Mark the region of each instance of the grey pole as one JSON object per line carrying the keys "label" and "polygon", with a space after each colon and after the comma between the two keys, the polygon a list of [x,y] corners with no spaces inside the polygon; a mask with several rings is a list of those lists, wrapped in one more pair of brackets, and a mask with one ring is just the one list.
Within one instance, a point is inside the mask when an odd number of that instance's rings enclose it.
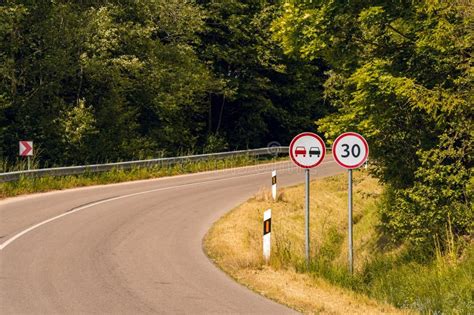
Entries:
{"label": "grey pole", "polygon": [[27,156],[27,160],[28,170],[30,170],[30,156]]}
{"label": "grey pole", "polygon": [[349,248],[348,256],[349,260],[349,271],[352,275],[353,271],[353,235],[352,226],[353,228],[352,219],[352,169],[349,169],[348,172],[348,230],[349,234],[348,238]]}
{"label": "grey pole", "polygon": [[306,191],[305,202],[306,206],[305,219],[305,253],[307,266],[309,267],[310,251],[310,241],[309,234],[310,208],[310,201],[309,203],[310,197],[310,169],[306,168],[305,171],[305,184]]}

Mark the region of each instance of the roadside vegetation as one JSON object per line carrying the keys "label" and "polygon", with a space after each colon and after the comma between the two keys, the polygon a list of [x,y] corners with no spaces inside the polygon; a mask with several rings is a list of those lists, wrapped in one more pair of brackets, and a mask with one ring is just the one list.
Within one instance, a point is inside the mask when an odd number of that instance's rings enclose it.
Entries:
{"label": "roadside vegetation", "polygon": [[[86,173],[78,175],[33,177],[23,176],[17,181],[0,183],[0,199],[24,194],[42,192],[86,186],[108,184],[129,181],[156,178],[184,174],[233,168],[281,161],[284,159],[276,157],[261,158],[245,155],[244,156],[221,159],[212,159],[205,161],[184,162],[169,166],[135,167],[129,170],[118,169],[112,169],[111,171],[94,173]],[[23,169],[23,166],[17,166],[18,169]]]}
{"label": "roadside vegetation", "polygon": [[[385,206],[386,197],[382,185],[364,171],[354,173],[354,275],[349,274],[347,259],[347,177],[343,175],[312,181],[311,186],[311,264],[307,266],[304,259],[304,189],[301,185],[280,190],[276,203],[272,200],[270,192],[266,190],[259,191],[255,197],[235,209],[217,221],[205,238],[204,245],[208,255],[216,264],[239,282],[268,297],[306,313],[391,313],[399,310],[405,312],[470,314],[474,308],[473,288],[474,278],[474,244],[456,238],[449,225],[445,229],[447,243],[440,244],[441,238],[431,237],[431,248],[436,254],[431,259],[422,253],[417,254],[410,249],[408,243],[387,247],[387,237],[381,229],[381,208]],[[268,265],[262,260],[262,229],[263,211],[272,208],[272,254]]]}
{"label": "roadside vegetation", "polygon": [[474,8],[472,1],[457,0],[387,1],[377,2],[233,0],[67,1],[43,1],[23,2],[5,0],[0,9],[0,158],[10,164],[17,160],[19,140],[34,140],[35,159],[40,167],[90,164],[141,159],[151,156],[176,156],[183,152],[212,152],[261,147],[273,142],[288,145],[293,136],[302,131],[319,132],[328,146],[343,131],[357,131],[368,140],[374,176],[385,184],[387,204],[380,219],[391,243],[409,241],[414,249],[431,259],[436,253],[431,247],[431,235],[439,235],[441,247],[447,243],[445,228],[449,223],[455,236],[472,238],[474,215],[472,199],[474,193],[473,164],[474,105],[472,55]]}
{"label": "roadside vegetation", "polygon": [[[453,279],[470,268],[470,245],[474,239],[474,161],[474,74],[473,67],[474,1],[458,0],[315,1],[225,0],[18,1],[4,0],[0,8],[0,154],[4,169],[18,159],[18,140],[34,140],[36,165],[43,167],[54,165],[79,165],[141,159],[153,156],[176,156],[183,152],[212,152],[261,147],[277,142],[286,146],[299,131],[319,132],[329,146],[340,133],[347,131],[359,132],[368,140],[370,148],[371,175],[382,183],[377,202],[360,223],[376,230],[379,256],[367,253],[368,261],[358,267],[356,277],[348,277],[333,264],[332,253],[326,253],[331,264],[314,261],[311,270],[336,283],[404,307],[439,310],[452,307],[454,301],[469,294],[462,290],[449,297],[436,295]],[[81,185],[160,176],[186,170],[147,170],[117,171],[80,177],[27,179],[1,186],[3,196]],[[327,231],[332,249],[342,240],[337,227]],[[432,272],[440,282],[421,281],[420,276]],[[404,298],[410,294],[425,295],[423,302]],[[412,279],[403,278],[410,270],[414,271]],[[459,302],[460,312],[470,307]],[[403,304],[396,294],[403,294]]]}

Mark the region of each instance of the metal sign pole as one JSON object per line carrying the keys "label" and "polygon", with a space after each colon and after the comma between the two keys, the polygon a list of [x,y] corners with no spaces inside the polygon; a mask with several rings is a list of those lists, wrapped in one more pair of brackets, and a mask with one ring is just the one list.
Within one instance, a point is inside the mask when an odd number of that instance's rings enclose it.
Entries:
{"label": "metal sign pole", "polygon": [[309,269],[310,265],[310,191],[310,169],[318,166],[323,161],[326,151],[326,146],[320,136],[310,132],[303,132],[294,137],[290,144],[289,151],[290,157],[294,164],[301,168],[305,168],[305,209],[305,252],[306,264]]}
{"label": "metal sign pole", "polygon": [[353,222],[352,218],[353,206],[353,198],[352,170],[358,168],[364,164],[367,160],[369,152],[369,147],[367,142],[360,134],[353,132],[345,132],[337,137],[333,144],[332,149],[334,160],[342,167],[348,169],[348,250],[349,272],[353,275]]}
{"label": "metal sign pole", "polygon": [[28,170],[30,170],[30,156],[27,156],[27,158]]}
{"label": "metal sign pole", "polygon": [[310,169],[306,168],[305,171],[306,194],[305,199],[306,208],[305,219],[305,248],[306,262],[308,267],[309,267],[310,255],[310,241],[309,234],[310,208],[310,176]]}
{"label": "metal sign pole", "polygon": [[349,169],[348,172],[348,224],[349,240],[348,238],[349,248],[348,256],[349,258],[349,270],[352,275],[353,271],[353,235],[352,226],[353,228],[352,219],[352,169]]}

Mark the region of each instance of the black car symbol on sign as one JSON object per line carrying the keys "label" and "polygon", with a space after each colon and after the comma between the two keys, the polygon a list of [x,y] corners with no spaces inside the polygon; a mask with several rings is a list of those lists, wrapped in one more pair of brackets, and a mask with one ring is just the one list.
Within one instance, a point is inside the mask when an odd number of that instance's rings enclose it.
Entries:
{"label": "black car symbol on sign", "polygon": [[315,155],[319,158],[321,153],[320,149],[318,148],[320,147],[310,147],[309,151],[309,155],[311,158],[314,154]]}

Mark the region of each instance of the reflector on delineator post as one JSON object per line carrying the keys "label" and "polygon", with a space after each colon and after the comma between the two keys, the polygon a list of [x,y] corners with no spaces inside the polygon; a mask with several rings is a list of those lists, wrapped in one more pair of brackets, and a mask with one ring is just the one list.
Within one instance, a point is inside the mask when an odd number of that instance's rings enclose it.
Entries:
{"label": "reflector on delineator post", "polygon": [[264,220],[264,231],[263,235],[265,235],[271,233],[271,218],[268,218],[270,219]]}
{"label": "reflector on delineator post", "polygon": [[271,246],[271,209],[269,209],[264,212],[263,229],[263,255],[266,262],[268,262],[270,258]]}

